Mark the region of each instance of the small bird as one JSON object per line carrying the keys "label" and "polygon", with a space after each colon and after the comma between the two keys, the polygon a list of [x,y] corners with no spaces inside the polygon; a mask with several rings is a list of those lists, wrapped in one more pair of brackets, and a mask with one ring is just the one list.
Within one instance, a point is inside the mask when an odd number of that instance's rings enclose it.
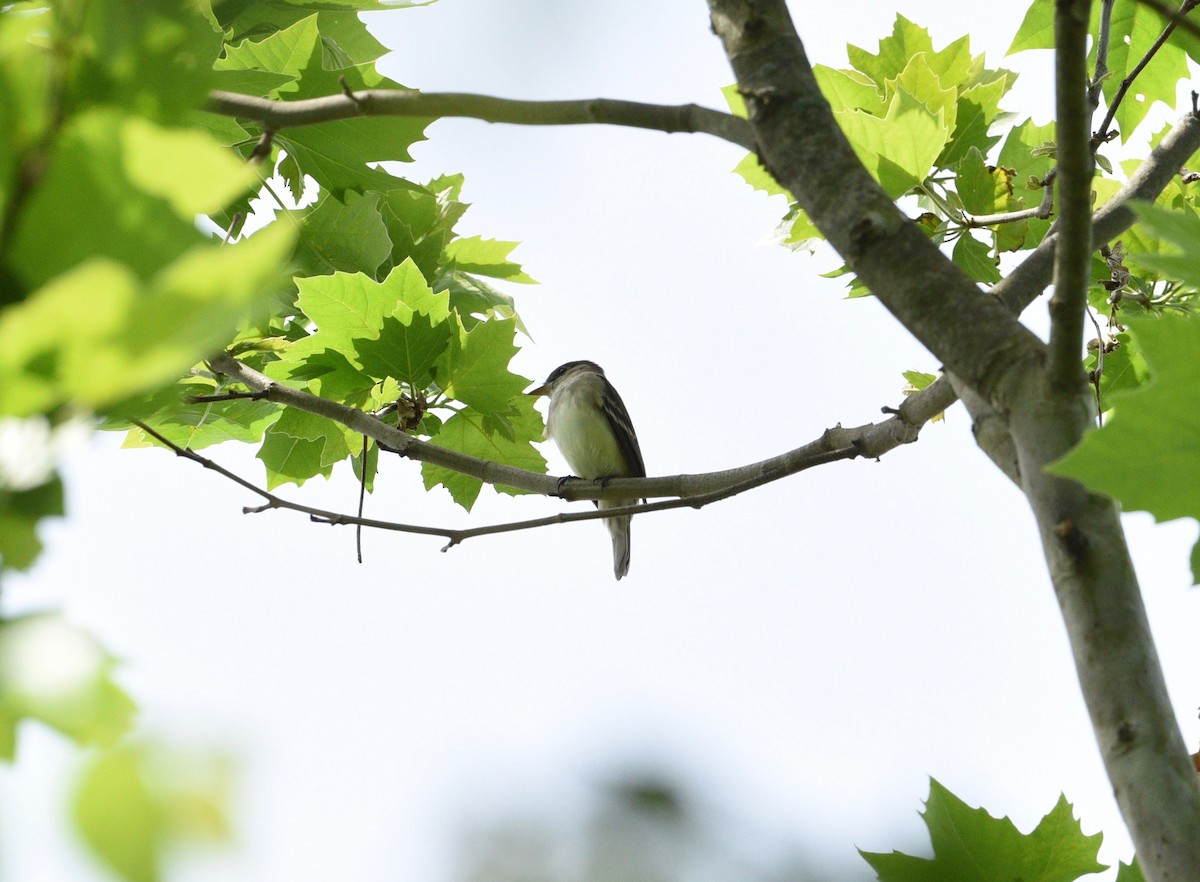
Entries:
{"label": "small bird", "polygon": [[[600,366],[589,360],[567,362],[551,372],[545,383],[526,394],[550,396],[549,411],[546,426],[546,437],[554,440],[570,467],[581,478],[592,480],[616,477],[646,477],[646,472],[638,440],[624,403]],[[612,536],[615,576],[619,580],[627,574],[630,561],[630,515],[604,520]],[[596,504],[601,509],[624,506],[629,502],[599,500]]]}

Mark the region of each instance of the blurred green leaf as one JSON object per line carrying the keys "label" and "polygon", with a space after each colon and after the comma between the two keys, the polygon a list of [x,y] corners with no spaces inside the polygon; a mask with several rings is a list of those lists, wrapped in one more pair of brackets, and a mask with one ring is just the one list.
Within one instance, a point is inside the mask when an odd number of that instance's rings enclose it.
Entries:
{"label": "blurred green leaf", "polygon": [[229,837],[228,808],[232,786],[232,765],[223,755],[172,751],[154,745],[138,744],[119,747],[98,755],[82,773],[73,805],[75,821],[83,838],[94,854],[110,869],[127,882],[156,882],[164,877],[164,862],[171,847],[186,841],[221,842]]}
{"label": "blurred green leaf", "polygon": [[[43,613],[0,620],[0,758],[12,761],[16,751],[16,724],[25,719],[38,720],[81,745],[109,746],[129,730],[137,706],[110,678],[117,663],[89,634],[64,622],[58,615]],[[48,495],[62,493],[60,486]]]}

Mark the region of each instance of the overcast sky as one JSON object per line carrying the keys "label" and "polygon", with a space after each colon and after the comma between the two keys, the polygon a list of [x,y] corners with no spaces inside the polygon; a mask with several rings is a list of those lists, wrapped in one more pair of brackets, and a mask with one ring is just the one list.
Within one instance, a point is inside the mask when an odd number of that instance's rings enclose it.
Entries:
{"label": "overcast sky", "polygon": [[[517,810],[576,803],[608,771],[633,761],[675,772],[735,823],[855,867],[855,846],[883,852],[924,840],[918,815],[929,777],[1028,830],[1064,791],[1090,832],[1105,831],[1104,860],[1129,859],[1128,844],[1103,774],[1033,524],[1023,499],[975,448],[959,405],[915,443],[883,459],[827,465],[700,511],[676,510],[634,520],[630,577],[613,582],[608,535],[595,522],[473,540],[443,555],[438,539],[368,533],[363,566],[354,563],[354,535],[281,512],[242,516],[247,493],[159,450],[116,451],[117,438],[103,435],[65,461],[71,516],[47,530],[48,554],[28,576],[5,581],[6,612],[58,606],[125,660],[118,679],[142,703],[142,732],[185,744],[224,747],[239,758],[238,845],[218,856],[182,862],[176,878],[189,880],[446,879],[461,823]],[[742,153],[717,139],[606,128],[526,129],[455,120],[434,123],[408,174],[418,180],[461,170],[471,208],[459,231],[524,242],[514,255],[541,284],[514,289],[530,333],[515,368],[539,381],[560,362],[587,357],[604,365],[628,406],[651,474],[709,471],[752,462],[814,440],[828,425],[868,423],[899,402],[903,370],[939,367],[872,299],[846,301],[841,283],[817,277],[836,264],[763,244],[784,209],[728,174]],[[541,0],[444,0],[429,7],[372,16],[378,36],[395,51],[380,67],[406,86],[534,98],[613,97],[720,107],[730,72],[701,0],[580,4]],[[62,848],[61,804],[78,751],[27,726],[17,769],[0,771],[5,882],[90,879],[80,858]],[[1197,603],[1186,569],[1194,522],[1155,527],[1141,514],[1127,520],[1160,652],[1189,745],[1199,742]],[[918,0],[898,11],[931,28],[938,47],[966,32],[991,63],[1024,71],[1007,109],[1047,121],[1051,88],[1045,58],[1000,58],[1020,20],[1021,3],[1007,20],[994,3]],[[469,517],[440,492],[425,494],[415,464],[385,460],[368,516],[433,524],[480,524],[551,513],[561,502],[484,494]],[[793,4],[812,60],[844,67],[846,42],[870,48],[892,28],[895,5],[868,0],[850,5]],[[283,493],[313,505],[352,511],[358,490],[346,472]],[[220,448],[210,453],[245,477],[262,478],[250,451]],[[1027,318],[1040,330],[1046,304],[1036,303]],[[553,472],[566,473],[557,451],[545,445]]]}

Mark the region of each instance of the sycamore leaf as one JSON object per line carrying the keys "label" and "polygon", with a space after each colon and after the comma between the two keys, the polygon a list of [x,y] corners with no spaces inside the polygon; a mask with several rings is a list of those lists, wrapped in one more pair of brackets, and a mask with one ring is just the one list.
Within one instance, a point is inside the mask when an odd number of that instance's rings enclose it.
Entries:
{"label": "sycamore leaf", "polygon": [[[1159,522],[1183,517],[1200,518],[1200,417],[1200,321],[1192,316],[1145,317],[1130,323],[1130,333],[1149,369],[1150,379],[1141,386],[1104,402],[1113,411],[1103,427],[1087,433],[1079,444],[1047,469],[1053,473],[1074,478],[1093,490],[1117,498],[1126,510],[1148,510]],[[1193,573],[1200,582],[1200,570]]]}
{"label": "sycamore leaf", "polygon": [[930,65],[926,53],[919,53],[912,57],[897,77],[886,82],[888,94],[894,94],[899,87],[926,106],[930,113],[936,114],[940,113],[947,128],[953,130],[956,124],[957,104],[957,90],[953,87],[943,88],[939,75]]}
{"label": "sycamore leaf", "polygon": [[515,320],[488,320],[477,325],[469,332],[462,328],[452,338],[449,346],[438,359],[436,367],[438,383],[449,397],[464,403],[483,414],[508,411],[514,398],[519,396],[530,384],[530,380],[510,372],[507,366],[519,348],[514,344]]}
{"label": "sycamore leaf", "polygon": [[82,745],[111,745],[130,729],[136,707],[127,694],[116,685],[111,676],[117,662],[90,635],[66,623],[58,615],[42,613],[0,620],[0,758],[12,761],[15,754],[17,724],[24,719],[38,720]]}
{"label": "sycamore leaf", "polygon": [[[1106,352],[1103,359],[1103,370],[1101,374],[1101,392],[1102,404],[1107,411],[1111,406],[1112,394],[1132,390],[1143,384],[1148,379],[1149,371],[1144,358],[1128,332],[1120,332],[1112,339],[1115,347]],[[1099,362],[1096,352],[1090,352],[1084,366],[1090,372],[1099,369]]]}
{"label": "sycamore leaf", "polygon": [[247,39],[235,45],[227,45],[223,56],[213,67],[220,71],[242,70],[253,71],[266,71],[286,78],[279,92],[294,92],[297,87],[289,85],[299,78],[319,43],[317,15],[309,14],[288,27],[277,31],[258,41]]}
{"label": "sycamore leaf", "polygon": [[232,765],[226,757],[217,754],[179,753],[145,744],[125,745],[95,757],[81,776],[73,807],[74,819],[85,843],[103,863],[127,882],[159,882],[166,851],[178,841],[223,841],[231,835],[228,817],[232,786]]}
{"label": "sycamore leaf", "polygon": [[426,390],[432,385],[434,378],[433,368],[438,358],[449,345],[455,334],[456,326],[446,319],[436,323],[426,316],[410,315],[407,321],[391,316],[384,318],[378,339],[364,339],[357,342],[355,349],[357,360],[367,374],[376,379],[391,378],[415,390]]}
{"label": "sycamore leaf", "polygon": [[972,809],[931,778],[930,793],[922,816],[929,831],[934,853],[934,858],[919,858],[901,853],[860,853],[876,872],[881,882],[1014,882],[1074,882],[1081,876],[1106,869],[1096,859],[1102,835],[1084,836],[1070,805],[1063,796],[1030,834],[1021,834],[1009,819],[996,819],[982,809]]}
{"label": "sycamore leaf", "polygon": [[748,184],[756,190],[763,192],[769,196],[782,195],[790,199],[792,198],[789,192],[777,182],[773,176],[763,167],[757,156],[753,153],[747,153],[732,171],[737,174]]}
{"label": "sycamore leaf", "polygon": [[445,255],[457,270],[519,283],[531,283],[535,281],[522,270],[521,266],[508,260],[508,255],[520,243],[485,239],[477,236],[452,240],[445,246]]}
{"label": "sycamore leaf", "polygon": [[[450,417],[431,440],[435,444],[473,456],[542,473],[546,472],[546,461],[531,442],[542,437],[543,426],[540,414],[533,408],[533,399],[523,396],[514,401],[514,413],[506,418],[512,434],[490,429],[487,416],[469,407]],[[440,484],[446,487],[456,503],[469,511],[478,497],[482,484],[481,480],[428,463],[422,463],[422,474],[427,491]],[[522,492],[496,484],[497,492],[515,494]]]}
{"label": "sycamore leaf", "polygon": [[1001,278],[998,267],[998,258],[993,252],[991,247],[965,232],[956,242],[952,254],[952,261],[965,271],[974,281],[990,284],[998,282]]}
{"label": "sycamore leaf", "polygon": [[862,110],[875,115],[882,115],[886,110],[881,86],[865,74],[857,71],[850,71],[831,68],[823,65],[814,65],[814,71],[819,87],[834,111],[849,110]]}
{"label": "sycamore leaf", "polygon": [[336,272],[360,272],[372,276],[392,251],[392,242],[378,207],[379,194],[374,192],[364,194],[348,189],[340,199],[326,193],[313,208],[296,214],[304,214],[293,272],[299,276],[312,276]]}
{"label": "sycamore leaf", "polygon": [[1139,264],[1195,288],[1200,288],[1200,262],[1196,259],[1200,251],[1200,216],[1192,208],[1181,206],[1180,210],[1172,211],[1153,204],[1137,203],[1132,206],[1139,217],[1139,226],[1153,234],[1158,240],[1159,249],[1156,254],[1148,251],[1135,251],[1129,255]]}
{"label": "sycamore leaf", "polygon": [[921,101],[913,97],[903,87],[898,87],[889,104],[886,116],[878,117],[859,111],[843,111],[834,115],[859,158],[890,196],[896,198],[923,183],[950,134],[942,109],[934,113]]}
{"label": "sycamore leaf", "polygon": [[[276,140],[295,160],[302,171],[317,180],[321,187],[337,196],[348,189],[365,190],[386,190],[398,185],[399,180],[387,172],[370,164],[388,160],[411,161],[408,146],[424,138],[424,130],[431,118],[393,117],[359,117],[328,122],[319,126],[295,127],[280,133]],[[341,93],[344,87],[354,92],[377,88],[402,89],[399,84],[377,73],[372,65],[326,70],[323,61],[323,51],[318,41],[311,49],[294,92],[288,92],[288,98],[299,100]]]}
{"label": "sycamore leaf", "polygon": [[110,109],[97,109],[73,117],[60,134],[46,170],[20,214],[10,249],[3,257],[21,282],[30,290],[96,256],[106,256],[126,265],[143,280],[206,239],[195,227],[195,215],[219,208],[255,181],[253,170],[204,133],[166,129]]}
{"label": "sycamore leaf", "polygon": [[330,476],[333,464],[348,457],[351,451],[346,439],[346,430],[326,418],[289,408],[284,410],[277,421],[267,430],[265,439],[256,456],[263,462],[267,472],[267,489],[271,490],[285,483],[293,483],[299,486],[316,475]]}
{"label": "sycamore leaf", "polygon": [[[1116,122],[1123,141],[1127,140],[1155,102],[1162,101],[1170,104],[1175,100],[1177,82],[1188,76],[1187,53],[1180,43],[1195,48],[1195,38],[1180,34],[1159,48],[1137,76],[1117,111]],[[1143,3],[1123,2],[1113,6],[1110,22],[1110,36],[1108,60],[1109,75],[1102,84],[1106,102],[1112,102],[1121,83],[1145,57],[1163,30],[1167,20],[1160,12]],[[1033,49],[1052,49],[1054,45],[1054,0],[1035,0],[1027,11],[1007,54]],[[1100,4],[1093,4],[1089,31],[1097,33]],[[1096,48],[1094,40],[1088,60],[1089,69],[1094,69]]]}
{"label": "sycamore leaf", "polygon": [[62,481],[55,475],[37,486],[18,489],[4,487],[0,480],[0,574],[6,569],[22,571],[28,569],[44,549],[37,533],[38,524],[46,517],[60,517],[64,514]]}
{"label": "sycamore leaf", "polygon": [[897,15],[891,36],[880,40],[878,54],[873,54],[854,46],[848,46],[848,55],[851,65],[879,84],[895,77],[906,68],[913,57],[921,53],[926,55],[930,66],[944,82],[955,83],[965,78],[972,62],[968,38],[964,36],[936,53],[928,30],[917,25],[901,15]]}
{"label": "sycamore leaf", "polygon": [[42,411],[70,399],[98,409],[173,379],[232,338],[238,321],[247,316],[271,289],[283,282],[279,270],[291,249],[293,231],[285,224],[275,224],[235,246],[201,245],[179,256],[144,283],[128,267],[109,259],[93,258],[63,273],[21,303],[0,315],[0,413],[21,415]]}

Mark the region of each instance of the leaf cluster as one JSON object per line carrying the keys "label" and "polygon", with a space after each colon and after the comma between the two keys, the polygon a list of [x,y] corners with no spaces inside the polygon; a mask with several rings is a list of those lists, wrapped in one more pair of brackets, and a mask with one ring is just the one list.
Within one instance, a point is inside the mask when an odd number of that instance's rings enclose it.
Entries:
{"label": "leaf cluster", "polygon": [[[183,446],[200,447],[230,439],[259,445],[269,484],[304,481],[346,459],[371,483],[378,454],[328,421],[289,413],[262,401],[194,402],[191,397],[231,391],[203,360],[227,347],[278,379],[355,406],[383,409],[404,401],[422,416],[405,428],[443,445],[535,469],[545,469],[531,442],[541,437],[540,418],[519,393],[529,382],[507,370],[521,323],[510,297],[492,282],[533,282],[509,256],[515,243],[459,235],[454,228],[467,209],[459,175],[415,184],[380,163],[409,160],[408,148],[423,137],[429,119],[362,117],[276,133],[203,111],[210,90],[225,89],[259,97],[302,99],[372,88],[403,88],[374,69],[384,51],[357,13],[414,4],[369,2],[140,0],[135,14],[117,0],[88,3],[17,3],[0,22],[0,416],[63,423],[81,414],[99,414],[105,428],[126,428],[143,419]],[[7,485],[0,467],[0,568],[27,568],[38,555],[37,522],[62,510],[57,478],[49,472],[39,487]],[[458,502],[470,508],[480,483],[427,469],[425,483],[447,485]],[[128,444],[148,443],[135,431]]]}

